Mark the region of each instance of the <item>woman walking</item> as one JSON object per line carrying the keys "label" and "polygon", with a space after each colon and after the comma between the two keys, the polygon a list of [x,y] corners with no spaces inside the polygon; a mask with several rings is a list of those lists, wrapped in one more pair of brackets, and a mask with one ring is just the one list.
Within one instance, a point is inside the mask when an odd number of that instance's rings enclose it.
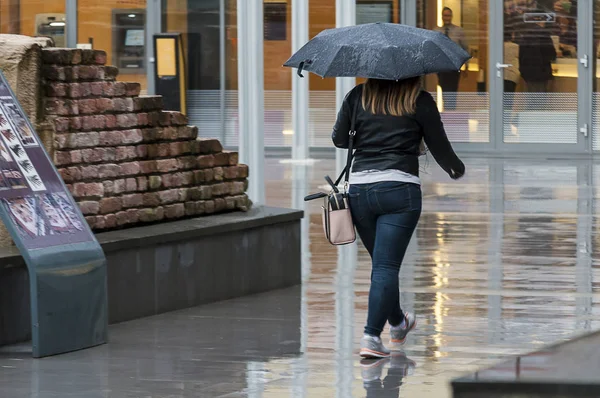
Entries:
{"label": "woman walking", "polygon": [[391,326],[391,341],[393,345],[404,344],[407,335],[416,325],[416,318],[414,314],[402,311],[399,300],[399,271],[409,243],[420,217],[422,201],[419,174],[419,157],[423,140],[438,163],[454,180],[462,177],[465,171],[464,165],[456,155],[447,137],[435,102],[430,94],[422,90],[420,76],[399,81],[371,79],[357,86],[346,96],[334,127],[332,137],[335,147],[347,149],[353,109],[358,102],[356,118],[355,157],[351,175],[349,193],[352,216],[358,233],[372,259],[372,269],[367,321],[362,340],[360,355],[366,358],[386,358],[391,353],[384,345],[380,337],[386,322]]}

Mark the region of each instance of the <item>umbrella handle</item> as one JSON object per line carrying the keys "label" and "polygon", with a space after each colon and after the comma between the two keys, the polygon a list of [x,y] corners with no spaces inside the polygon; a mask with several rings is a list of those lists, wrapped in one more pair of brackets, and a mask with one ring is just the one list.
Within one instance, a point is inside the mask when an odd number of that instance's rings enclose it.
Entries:
{"label": "umbrella handle", "polygon": [[304,67],[305,61],[301,61],[303,62],[300,62],[297,72],[298,76],[302,78],[304,77],[304,74],[303,76],[302,71]]}
{"label": "umbrella handle", "polygon": [[312,64],[312,62],[311,60],[307,60],[305,61],[301,61],[298,67],[298,71],[297,72],[298,76],[303,78],[304,76],[302,73],[305,64],[309,64],[308,65]]}

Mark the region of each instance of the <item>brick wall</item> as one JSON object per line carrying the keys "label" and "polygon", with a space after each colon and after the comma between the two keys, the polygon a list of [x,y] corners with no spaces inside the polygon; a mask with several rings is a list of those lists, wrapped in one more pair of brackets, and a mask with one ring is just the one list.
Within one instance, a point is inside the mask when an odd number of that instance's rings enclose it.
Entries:
{"label": "brick wall", "polygon": [[245,192],[247,188],[248,166],[238,164],[238,153],[224,151],[217,139],[197,139],[197,127],[187,126],[188,120],[182,113],[164,111],[161,96],[139,96],[141,86],[137,83],[116,82],[118,68],[106,65],[106,53],[102,51],[48,48],[43,50],[42,80],[44,115],[45,122],[50,125],[54,138],[51,153],[58,169],[93,230],[98,231],[228,211],[247,210],[251,204]]}

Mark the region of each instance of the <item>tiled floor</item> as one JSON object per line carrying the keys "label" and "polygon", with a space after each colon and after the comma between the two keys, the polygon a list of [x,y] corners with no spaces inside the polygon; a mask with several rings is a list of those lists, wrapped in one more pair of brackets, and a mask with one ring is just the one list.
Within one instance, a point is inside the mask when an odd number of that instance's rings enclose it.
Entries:
{"label": "tiled floor", "polygon": [[[378,368],[362,369],[356,351],[365,318],[370,269],[369,257],[363,247],[338,250],[323,242],[318,203],[309,203],[304,228],[303,287],[196,308],[112,327],[110,345],[36,362],[13,347],[0,353],[0,395],[8,397],[290,397],[450,397],[448,380],[496,362],[507,355],[526,352],[547,344],[600,328],[600,272],[595,198],[599,196],[600,166],[587,161],[521,160],[496,160],[467,158],[468,173],[463,180],[454,183],[435,165],[423,168],[424,213],[401,272],[402,306],[419,314],[419,328],[408,338],[404,357],[399,356]],[[321,160],[310,166],[296,166],[267,158],[267,197],[270,205],[302,207],[302,196],[319,188],[324,174],[333,172],[333,160]],[[377,380],[378,369],[382,369],[382,383]]]}

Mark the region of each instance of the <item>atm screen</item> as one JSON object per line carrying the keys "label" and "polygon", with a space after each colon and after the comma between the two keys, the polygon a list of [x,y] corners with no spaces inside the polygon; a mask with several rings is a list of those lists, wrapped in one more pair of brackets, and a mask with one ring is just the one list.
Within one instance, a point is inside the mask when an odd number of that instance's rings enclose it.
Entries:
{"label": "atm screen", "polygon": [[133,47],[144,46],[144,30],[142,29],[131,29],[126,31],[125,46],[128,47]]}

